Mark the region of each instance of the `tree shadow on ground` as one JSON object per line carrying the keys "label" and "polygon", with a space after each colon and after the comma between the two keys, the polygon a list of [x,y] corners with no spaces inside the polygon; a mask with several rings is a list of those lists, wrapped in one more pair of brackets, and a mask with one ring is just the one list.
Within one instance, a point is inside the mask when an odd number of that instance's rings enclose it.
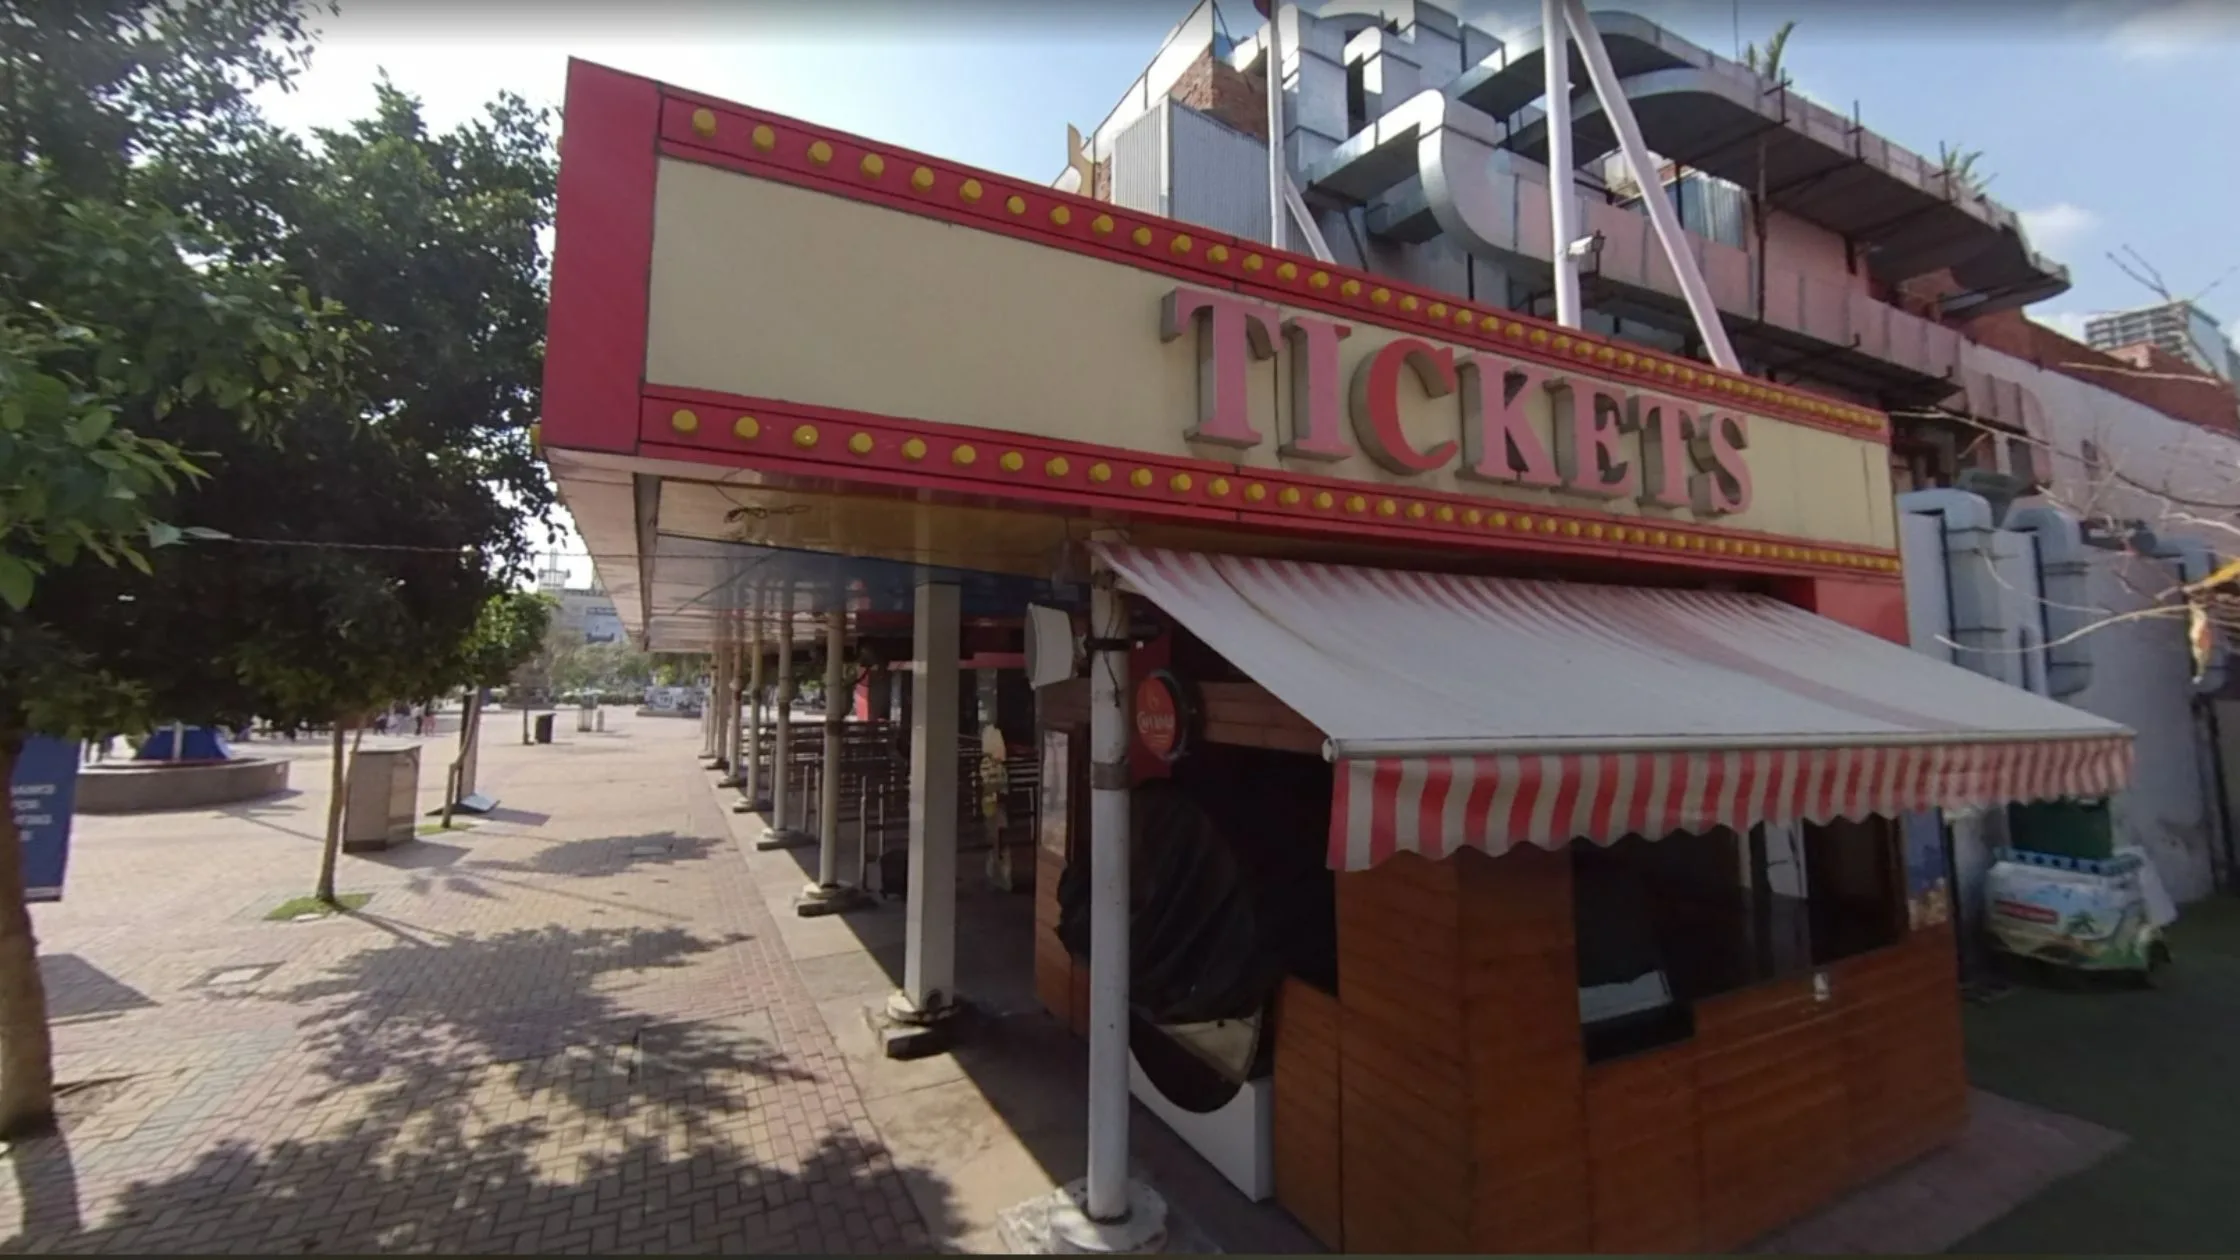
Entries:
{"label": "tree shadow on ground", "polygon": [[819,1077],[839,1069],[790,1054],[771,1015],[755,1006],[759,945],[741,934],[701,935],[682,928],[545,928],[423,937],[398,928],[387,942],[342,958],[303,984],[233,1000],[282,1003],[299,1013],[300,1040],[259,1066],[208,1124],[96,1143],[77,1154],[76,1178],[92,1163],[155,1170],[79,1221],[67,1133],[19,1144],[10,1154],[30,1221],[0,1251],[271,1253],[646,1251],[676,1252],[927,1251],[958,1234],[947,1185],[930,1174],[901,1170],[874,1140],[849,1083]]}
{"label": "tree shadow on ground", "polygon": [[[677,866],[705,859],[720,848],[717,841],[670,831],[632,835],[581,839],[548,843],[523,860],[469,854],[441,862],[415,862],[406,857],[410,848],[393,851],[399,856],[374,859],[385,865],[419,870],[406,884],[407,891],[420,895],[442,892],[484,898],[497,896],[490,885],[509,886],[555,879],[604,879],[651,867]],[[450,838],[465,840],[473,836],[471,829],[454,833]]]}

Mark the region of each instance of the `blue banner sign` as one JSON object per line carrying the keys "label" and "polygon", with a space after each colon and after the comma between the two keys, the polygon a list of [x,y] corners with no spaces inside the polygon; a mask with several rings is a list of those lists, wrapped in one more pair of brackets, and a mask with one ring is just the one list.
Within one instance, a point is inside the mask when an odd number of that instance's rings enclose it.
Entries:
{"label": "blue banner sign", "polygon": [[1948,877],[1947,838],[1944,822],[1939,814],[1933,811],[1907,813],[1901,820],[1904,847],[1909,923],[1916,930],[1945,923],[1951,916],[1951,894]]}
{"label": "blue banner sign", "polygon": [[28,740],[18,757],[11,786],[11,804],[21,846],[26,902],[53,902],[61,899],[67,860],[76,783],[81,757],[81,744],[36,735]]}

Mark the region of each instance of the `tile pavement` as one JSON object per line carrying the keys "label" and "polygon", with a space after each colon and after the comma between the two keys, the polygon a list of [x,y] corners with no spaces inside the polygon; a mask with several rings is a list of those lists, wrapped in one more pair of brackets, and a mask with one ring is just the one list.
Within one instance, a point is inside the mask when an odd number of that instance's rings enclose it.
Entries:
{"label": "tile pavement", "polygon": [[[307,888],[316,866],[327,763],[315,748],[293,748],[296,795],[232,811],[79,821],[66,902],[36,911],[55,1020],[64,1132],[17,1146],[0,1189],[1,1251],[71,1253],[436,1251],[450,1253],[927,1251],[953,1239],[941,1177],[889,1156],[694,763],[696,724],[609,713],[609,730],[524,749],[502,714],[487,726],[481,785],[502,800],[501,812],[464,833],[427,838],[392,854],[344,859],[343,889],[374,894],[360,914],[303,924],[265,922],[264,911]],[[423,795],[430,806],[448,743],[433,744],[423,765]]]}

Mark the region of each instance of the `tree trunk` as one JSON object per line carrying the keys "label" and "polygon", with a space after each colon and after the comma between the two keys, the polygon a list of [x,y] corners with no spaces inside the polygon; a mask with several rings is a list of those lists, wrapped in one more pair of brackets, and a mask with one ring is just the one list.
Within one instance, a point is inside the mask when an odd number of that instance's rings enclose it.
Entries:
{"label": "tree trunk", "polygon": [[21,736],[0,737],[0,784],[9,787],[8,805],[0,811],[0,1139],[9,1141],[52,1130],[54,1123],[54,1084],[51,1041],[43,979],[38,965],[36,941],[26,900],[21,837],[14,820],[12,781],[22,745]]}
{"label": "tree trunk", "polygon": [[333,762],[330,772],[331,799],[329,805],[319,875],[314,894],[318,900],[329,905],[338,905],[335,884],[348,785],[346,735],[350,724],[339,719],[334,725],[331,738]]}

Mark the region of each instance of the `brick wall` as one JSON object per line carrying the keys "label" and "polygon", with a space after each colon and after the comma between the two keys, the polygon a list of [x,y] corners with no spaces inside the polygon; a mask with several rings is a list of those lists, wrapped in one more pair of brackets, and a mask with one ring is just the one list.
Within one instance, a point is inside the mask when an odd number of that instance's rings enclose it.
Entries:
{"label": "brick wall", "polygon": [[1266,80],[1263,75],[1239,72],[1225,62],[1217,60],[1210,49],[1184,71],[1170,94],[1173,99],[1209,115],[1229,126],[1265,141],[1267,134]]}
{"label": "brick wall", "polygon": [[1961,326],[1962,334],[1979,344],[2114,393],[2178,419],[2219,432],[2240,433],[2240,400],[2231,384],[2203,374],[2189,364],[2158,352],[2147,360],[2154,366],[2142,367],[2118,357],[2095,350],[2031,320],[2018,311],[2002,311],[1980,317]]}

